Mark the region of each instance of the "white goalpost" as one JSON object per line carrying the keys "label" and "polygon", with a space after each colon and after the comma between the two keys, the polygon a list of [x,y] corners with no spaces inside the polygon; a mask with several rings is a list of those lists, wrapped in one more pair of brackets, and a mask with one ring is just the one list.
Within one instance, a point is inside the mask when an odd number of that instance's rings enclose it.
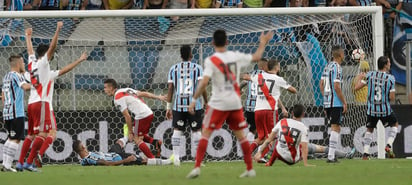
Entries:
{"label": "white goalpost", "polygon": [[[21,53],[27,58],[24,37],[24,29],[32,26],[34,47],[42,43],[49,43],[53,35],[57,21],[63,21],[64,25],[59,40],[57,57],[51,62],[51,69],[58,69],[75,60],[85,50],[91,53],[89,58],[74,70],[56,81],[53,105],[56,115],[58,130],[58,139],[46,153],[45,163],[65,162],[70,163],[79,161],[69,146],[76,138],[85,141],[90,150],[107,151],[109,146],[124,134],[122,130],[124,121],[120,112],[113,107],[111,98],[103,94],[103,81],[107,78],[115,78],[122,87],[128,87],[160,94],[167,94],[167,74],[171,66],[180,61],[179,49],[182,44],[189,44],[193,51],[193,62],[203,64],[203,59],[213,53],[211,38],[215,29],[224,29],[228,34],[229,44],[227,48],[252,53],[257,47],[260,33],[264,31],[274,31],[275,35],[266,48],[264,58],[277,58],[281,63],[281,75],[299,90],[298,94],[294,95],[283,93],[281,98],[288,109],[298,102],[307,106],[307,116],[304,122],[310,128],[309,139],[314,143],[327,146],[329,130],[323,118],[322,98],[318,86],[323,67],[331,60],[331,45],[341,45],[345,51],[345,60],[343,64],[343,92],[348,102],[349,111],[344,117],[340,148],[345,151],[349,151],[354,147],[358,150],[357,157],[361,156],[363,135],[366,129],[366,103],[359,101],[352,89],[353,78],[359,73],[359,64],[351,59],[350,55],[354,49],[363,48],[372,71],[377,68],[376,59],[383,55],[383,20],[380,6],[369,7],[330,7],[284,8],[200,9],[129,10],[65,11],[24,11],[18,12],[0,11],[0,20],[3,25],[0,29],[0,59],[6,61],[10,53]],[[226,126],[212,135],[207,151],[206,159],[211,160],[237,160],[242,156],[238,144]],[[147,99],[146,103],[154,110],[155,116],[150,133],[154,138],[163,140],[162,157],[168,157],[171,153],[171,121],[165,119],[164,103]],[[382,125],[375,134],[371,150],[379,158],[384,158],[385,134]],[[195,153],[188,129],[183,140],[185,144],[182,156],[184,160],[192,160]],[[8,69],[8,64],[4,62],[0,64],[0,76],[4,76]],[[242,71],[247,72],[254,69],[252,64]],[[135,146],[128,144],[127,151],[133,150]],[[0,140],[5,139],[0,131]]]}

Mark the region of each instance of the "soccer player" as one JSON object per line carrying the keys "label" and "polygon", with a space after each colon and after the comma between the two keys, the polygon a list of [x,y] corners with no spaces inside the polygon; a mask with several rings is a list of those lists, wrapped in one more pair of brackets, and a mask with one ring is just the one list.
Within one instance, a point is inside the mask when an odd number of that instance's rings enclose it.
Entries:
{"label": "soccer player", "polygon": [[25,71],[24,64],[22,56],[18,55],[11,55],[9,58],[9,62],[11,69],[3,78],[2,96],[3,112],[3,118],[5,122],[5,127],[8,135],[8,139],[6,141],[3,146],[3,164],[2,171],[6,171],[17,172],[11,166],[18,149],[20,140],[24,139],[24,123],[25,119],[24,106],[24,91],[30,89],[30,84],[26,82],[22,75]]}
{"label": "soccer player", "polygon": [[[113,79],[108,79],[104,81],[104,92],[109,96],[114,96],[114,104],[122,113],[125,119],[128,129],[128,140],[134,142],[145,155],[149,158],[156,158],[151,152],[149,148],[145,143],[146,142],[154,145],[157,151],[157,155],[160,155],[160,151],[162,142],[160,140],[156,140],[149,136],[148,135],[149,130],[153,119],[154,118],[152,110],[149,108],[141,98],[143,97],[165,101],[167,97],[163,96],[157,96],[151,93],[147,92],[140,91],[129,88],[122,88],[118,89],[117,82]],[[131,115],[130,115],[129,111],[134,114],[134,125],[133,127]]]}
{"label": "soccer player", "polygon": [[[274,126],[274,123],[278,121],[276,115],[276,121],[274,118],[275,110],[277,113],[279,99],[281,94],[281,88],[285,89],[292,93],[296,93],[297,91],[294,87],[288,84],[283,78],[278,76],[277,74],[280,69],[279,61],[275,60],[269,60],[267,65],[268,67],[268,71],[255,75],[251,77],[251,81],[258,84],[258,90],[255,111],[255,118],[256,128],[258,133],[258,137],[250,146],[252,152],[260,145],[264,142],[265,138],[267,138]],[[264,156],[268,151],[269,147],[263,152]]]}
{"label": "soccer player", "polygon": [[329,151],[327,163],[337,163],[338,161],[335,157],[335,151],[337,147],[339,140],[340,128],[340,124],[342,124],[342,114],[346,113],[347,109],[347,104],[341,88],[342,88],[342,69],[340,65],[344,59],[344,50],[339,46],[332,46],[332,53],[333,61],[329,62],[325,68],[322,75],[320,83],[320,87],[323,98],[324,110],[325,108],[327,124],[330,124],[331,130],[329,141]]}
{"label": "soccer player", "polygon": [[[29,122],[28,136],[27,136],[23,145],[22,152],[20,156],[19,161],[16,166],[17,170],[22,170],[21,165],[23,164],[25,155],[26,155],[34,136],[37,132],[34,126],[37,120],[36,115],[32,113],[36,106],[37,102],[41,101],[41,97],[38,92],[41,87],[36,83],[36,68],[32,68],[42,61],[37,61],[34,53],[31,41],[32,29],[26,29],[26,40],[28,49],[29,57],[29,67],[31,70],[30,78],[32,85],[29,100],[29,106],[28,110]],[[54,85],[54,81],[59,77],[65,74],[73,69],[81,63],[86,60],[88,56],[85,51],[79,58],[79,59],[67,65],[59,70],[50,70],[47,82],[48,83],[49,91],[46,99],[50,112],[49,114],[51,127],[47,128],[48,127],[46,124],[46,131],[39,135],[42,137],[43,141],[40,148],[34,153],[34,158],[38,151],[38,158],[33,160],[39,160],[35,163],[37,167],[41,167],[41,160],[45,152],[53,142],[56,138],[57,128],[53,109],[52,105],[52,101]],[[35,169],[28,166],[32,163],[27,163],[24,167],[30,170]],[[44,136],[47,135],[47,136],[44,140]]]}
{"label": "soccer player", "polygon": [[30,73],[30,80],[34,90],[31,91],[29,99],[28,112],[29,122],[28,135],[23,144],[22,151],[19,162],[16,166],[17,170],[22,170],[22,164],[25,156],[29,149],[32,143],[32,148],[26,163],[25,162],[24,168],[30,171],[37,171],[32,164],[34,159],[37,155],[38,150],[42,147],[43,142],[52,143],[52,138],[45,139],[49,136],[54,137],[56,133],[48,132],[54,128],[55,128],[54,119],[52,119],[50,112],[50,104],[49,100],[51,99],[50,94],[52,80],[50,80],[58,74],[50,72],[49,62],[52,58],[57,45],[58,37],[60,31],[63,25],[63,22],[58,22],[56,30],[50,45],[39,45],[36,50],[38,58],[36,61],[31,42],[31,32],[27,30],[26,35],[27,36],[26,40],[29,56],[29,60],[28,69]]}
{"label": "soccer player", "polygon": [[268,137],[262,145],[261,149],[255,154],[255,160],[261,159],[263,150],[268,147],[269,143],[273,141],[277,138],[279,139],[276,141],[273,158],[265,165],[272,166],[276,159],[278,159],[284,162],[289,165],[295,164],[301,160],[303,160],[304,166],[313,166],[307,163],[308,149],[308,128],[302,123],[302,119],[305,113],[305,109],[303,105],[298,104],[293,107],[292,115],[294,119],[283,119],[278,122]]}
{"label": "soccer player", "polygon": [[[247,135],[247,139],[248,137],[249,141],[253,141],[255,137],[256,131],[255,117],[255,113],[254,111],[256,102],[257,90],[257,83],[255,83],[249,80],[245,81],[247,82],[242,83],[241,88],[242,90],[242,88],[247,86],[246,93],[246,98],[244,106],[244,114],[247,124],[248,122],[249,128],[249,132]],[[262,58],[264,59],[259,60],[257,64],[257,69],[252,71],[247,74],[252,76],[254,75],[259,74],[263,71],[267,71],[267,59]]]}
{"label": "soccer player", "polygon": [[228,51],[226,47],[228,42],[225,30],[216,30],[213,35],[213,42],[215,53],[211,56],[206,58],[203,78],[193,97],[193,98],[188,110],[194,114],[195,106],[197,100],[203,93],[212,77],[212,95],[208,103],[208,107],[203,121],[202,138],[200,139],[196,157],[196,161],[194,169],[187,175],[187,178],[197,178],[200,174],[200,166],[207,148],[208,140],[215,129],[220,129],[225,121],[233,131],[235,135],[240,143],[244,156],[244,160],[246,164],[246,171],[239,176],[242,177],[255,177],[257,172],[253,171],[251,153],[249,143],[244,135],[243,129],[248,126],[244,120],[241,100],[240,95],[240,89],[238,83],[238,78],[241,67],[247,66],[253,61],[257,61],[261,58],[267,43],[273,36],[273,32],[261,33],[259,46],[254,54],[246,54],[236,51]]}
{"label": "soccer player", "polygon": [[[181,143],[181,139],[186,126],[189,125],[192,131],[191,138],[193,142],[192,147],[197,151],[197,146],[201,136],[201,130],[202,124],[201,124],[203,112],[203,105],[201,99],[197,99],[194,116],[188,112],[188,107],[191,102],[194,92],[199,83],[202,78],[203,68],[199,65],[191,62],[192,56],[191,47],[188,45],[183,45],[180,49],[181,57],[183,61],[172,66],[169,71],[168,80],[168,93],[166,101],[167,101],[167,109],[166,113],[167,119],[173,119],[172,124],[174,129],[172,137],[172,143],[174,159],[174,165],[179,166],[180,164],[180,151],[184,143]],[[207,103],[207,92],[204,90],[203,99],[206,105]],[[174,94],[174,101],[173,105],[170,103]]]}
{"label": "soccer player", "polygon": [[385,56],[378,57],[378,71],[372,71],[368,72],[365,77],[365,73],[361,73],[359,78],[361,79],[365,78],[366,79],[361,81],[355,86],[355,90],[361,89],[367,85],[368,87],[367,115],[367,125],[366,123],[367,130],[364,136],[364,144],[363,159],[368,161],[369,157],[369,151],[370,145],[372,141],[372,135],[373,131],[376,126],[378,121],[381,120],[384,125],[391,127],[388,135],[387,144],[385,150],[389,158],[394,158],[393,148],[392,144],[396,137],[398,130],[398,122],[396,116],[391,108],[390,101],[395,100],[395,80],[394,76],[388,73],[390,69],[390,62],[389,58]]}
{"label": "soccer player", "polygon": [[124,150],[124,145],[127,141],[127,137],[120,139],[110,148],[109,153],[97,152],[89,152],[86,147],[82,144],[80,140],[76,140],[72,145],[73,149],[81,158],[80,163],[82,166],[99,165],[107,166],[128,165],[168,165],[172,163],[171,159],[167,159],[165,160],[152,158],[152,159],[143,158],[139,155],[127,153]]}

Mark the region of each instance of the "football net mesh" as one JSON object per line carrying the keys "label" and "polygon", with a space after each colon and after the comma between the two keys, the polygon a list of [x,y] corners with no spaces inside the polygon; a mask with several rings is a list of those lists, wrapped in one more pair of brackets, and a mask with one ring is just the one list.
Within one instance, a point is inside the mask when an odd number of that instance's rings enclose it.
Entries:
{"label": "football net mesh", "polygon": [[[310,129],[309,138],[312,143],[327,146],[329,130],[323,118],[324,114],[319,86],[319,82],[323,68],[331,58],[331,46],[340,45],[345,49],[345,59],[343,63],[343,92],[348,102],[349,112],[345,115],[341,133],[341,149],[347,151],[356,146],[359,152],[362,148],[363,125],[366,121],[364,102],[356,102],[352,87],[352,81],[359,71],[359,64],[350,58],[353,49],[362,48],[372,70],[373,64],[373,36],[372,15],[364,13],[356,14],[327,14],[252,16],[180,16],[178,21],[171,21],[170,17],[157,16],[149,17],[95,18],[50,18],[2,19],[0,57],[2,61],[6,61],[10,53],[22,53],[27,63],[27,53],[24,40],[24,28],[33,27],[33,39],[34,47],[42,43],[49,43],[54,33],[57,21],[63,21],[64,25],[59,37],[58,48],[50,69],[59,69],[77,59],[84,50],[90,53],[89,59],[69,73],[57,79],[53,101],[53,107],[56,114],[58,130],[58,138],[46,153],[44,161],[48,163],[63,162],[79,162],[71,147],[72,142],[76,139],[84,140],[90,151],[106,151],[119,138],[123,137],[123,128],[124,120],[120,112],[113,106],[112,99],[103,93],[103,81],[107,78],[113,78],[124,87],[128,87],[160,94],[167,94],[167,73],[172,65],[181,61],[179,50],[181,44],[190,44],[193,49],[193,62],[203,64],[203,60],[214,52],[211,42],[211,37],[216,29],[225,29],[229,37],[229,49],[250,53],[257,49],[260,32],[271,30],[275,32],[275,36],[265,48],[264,58],[277,58],[281,63],[281,75],[291,84],[299,90],[296,96],[283,91],[281,99],[289,110],[296,103],[304,104],[307,108],[305,123]],[[236,140],[228,128],[224,127],[214,133],[208,146],[206,158],[212,160],[236,160],[243,156]],[[161,156],[167,157],[172,153],[171,138],[172,133],[171,122],[165,119],[165,103],[147,99],[146,103],[151,107],[155,116],[149,134],[163,141]],[[192,160],[196,152],[191,149],[190,130],[185,133],[183,159]],[[6,62],[1,62],[0,75],[4,76],[9,68]],[[7,137],[3,129],[0,133],[0,139],[4,142]],[[139,150],[128,143],[126,151]],[[252,64],[242,72],[251,71],[256,67]]]}

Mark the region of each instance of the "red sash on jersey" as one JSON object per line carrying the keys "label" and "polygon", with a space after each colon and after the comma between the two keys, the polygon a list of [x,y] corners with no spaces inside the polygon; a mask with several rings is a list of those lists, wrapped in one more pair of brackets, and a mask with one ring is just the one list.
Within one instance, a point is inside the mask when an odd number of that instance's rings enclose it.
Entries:
{"label": "red sash on jersey", "polygon": [[260,74],[258,74],[258,83],[269,104],[272,110],[275,110],[276,100],[269,94],[269,90],[265,82],[264,81],[263,76],[260,72]]}
{"label": "red sash on jersey", "polygon": [[[295,149],[293,138],[289,135],[291,135],[291,133],[288,126],[287,119],[282,119],[281,121],[281,125],[282,131],[284,135],[285,141],[286,139],[286,143],[288,146],[288,148],[291,153],[292,159],[294,164],[295,162],[295,158],[297,154],[296,147]],[[284,134],[288,133],[287,134],[287,135]]]}
{"label": "red sash on jersey", "polygon": [[210,58],[212,62],[226,77],[226,79],[230,80],[231,81],[238,96],[240,96],[240,89],[236,79],[236,75],[231,71],[230,71],[228,67],[222,60],[215,56],[213,56]]}
{"label": "red sash on jersey", "polygon": [[116,94],[114,99],[117,100],[126,96],[131,96],[138,99],[144,103],[146,102],[140,97],[133,93],[129,92],[121,92]]}

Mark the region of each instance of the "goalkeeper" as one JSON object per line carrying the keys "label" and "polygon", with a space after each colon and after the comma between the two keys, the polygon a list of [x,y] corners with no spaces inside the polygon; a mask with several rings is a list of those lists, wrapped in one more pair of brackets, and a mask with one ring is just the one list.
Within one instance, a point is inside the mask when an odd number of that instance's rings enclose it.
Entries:
{"label": "goalkeeper", "polygon": [[124,151],[124,145],[127,141],[127,137],[123,137],[125,138],[120,139],[110,148],[109,153],[99,152],[89,152],[86,146],[84,146],[80,140],[76,140],[73,144],[73,150],[79,155],[81,159],[80,161],[81,165],[85,166],[98,165],[107,166],[130,165],[167,165],[172,164],[172,160],[168,159],[164,160],[155,158],[147,159],[135,154],[129,154]]}

